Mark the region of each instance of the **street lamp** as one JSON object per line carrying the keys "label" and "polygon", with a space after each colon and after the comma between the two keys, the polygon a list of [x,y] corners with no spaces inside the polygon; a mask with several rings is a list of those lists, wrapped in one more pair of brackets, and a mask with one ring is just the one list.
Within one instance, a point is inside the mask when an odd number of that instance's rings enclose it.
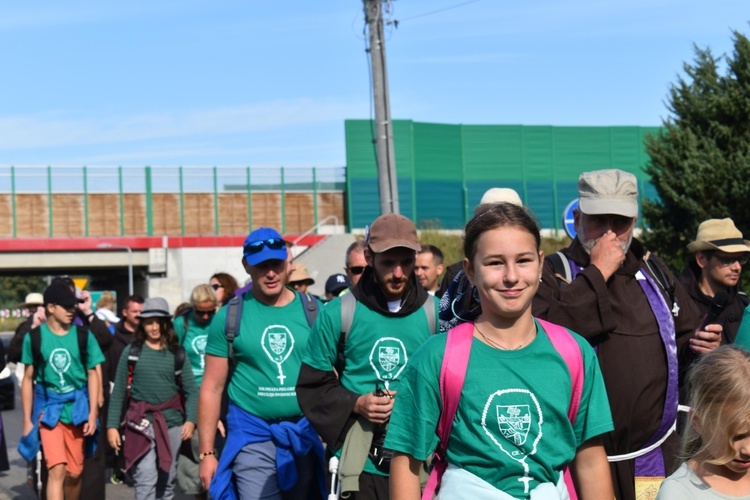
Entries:
{"label": "street lamp", "polygon": [[127,246],[117,245],[109,243],[101,243],[96,247],[100,248],[117,249],[127,250],[128,254],[128,295],[132,296],[134,292],[133,289],[133,266],[132,249]]}

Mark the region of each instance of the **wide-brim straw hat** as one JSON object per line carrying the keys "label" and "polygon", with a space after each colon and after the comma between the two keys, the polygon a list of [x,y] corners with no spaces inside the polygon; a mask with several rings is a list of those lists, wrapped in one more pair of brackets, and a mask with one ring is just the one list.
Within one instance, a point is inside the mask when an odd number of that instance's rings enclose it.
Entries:
{"label": "wide-brim straw hat", "polygon": [[24,303],[19,304],[18,308],[27,308],[33,306],[44,306],[44,299],[43,294],[39,293],[30,293],[26,295]]}
{"label": "wide-brim straw hat", "polygon": [[308,270],[306,266],[302,264],[295,264],[296,268],[289,276],[288,281],[290,283],[307,283],[309,286],[315,283],[314,279],[310,277]]}
{"label": "wide-brim straw hat", "polygon": [[721,251],[727,253],[739,253],[750,252],[750,241],[744,240],[742,234],[736,227],[732,219],[728,218],[722,219],[710,219],[703,222],[699,225],[695,241],[692,242],[686,246],[691,252],[704,251]]}

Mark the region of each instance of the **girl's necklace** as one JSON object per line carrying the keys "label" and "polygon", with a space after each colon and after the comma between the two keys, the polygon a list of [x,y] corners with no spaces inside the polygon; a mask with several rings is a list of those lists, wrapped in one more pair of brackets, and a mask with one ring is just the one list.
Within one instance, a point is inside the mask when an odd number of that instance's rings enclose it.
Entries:
{"label": "girl's necklace", "polygon": [[528,342],[531,337],[536,331],[536,324],[534,323],[531,330],[523,340],[517,347],[513,348],[506,347],[498,342],[491,339],[484,335],[484,333],[479,329],[478,324],[474,323],[475,328],[488,345],[502,350],[509,351],[517,350],[525,346]]}

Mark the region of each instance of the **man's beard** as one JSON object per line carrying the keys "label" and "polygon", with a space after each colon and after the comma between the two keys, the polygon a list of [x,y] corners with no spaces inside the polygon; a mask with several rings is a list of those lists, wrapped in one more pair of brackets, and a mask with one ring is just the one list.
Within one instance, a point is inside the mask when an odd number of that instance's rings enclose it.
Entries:
{"label": "man's beard", "polygon": [[[583,227],[583,224],[581,224],[577,233],[577,237],[579,241],[582,245],[586,253],[590,255],[593,248],[599,241],[601,237],[594,240],[590,240],[586,238]],[[626,243],[622,243],[618,241],[624,253],[627,254],[627,253],[632,242],[633,234],[631,229],[628,239]]]}

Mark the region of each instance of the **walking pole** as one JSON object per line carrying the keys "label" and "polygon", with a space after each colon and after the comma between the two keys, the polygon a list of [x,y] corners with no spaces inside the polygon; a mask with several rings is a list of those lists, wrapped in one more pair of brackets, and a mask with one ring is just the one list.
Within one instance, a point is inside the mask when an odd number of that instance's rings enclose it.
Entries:
{"label": "walking pole", "polygon": [[38,498],[43,499],[42,492],[42,453],[41,448],[37,453],[35,462],[36,468],[36,478],[37,494]]}
{"label": "walking pole", "polygon": [[329,461],[329,471],[331,474],[331,492],[328,496],[328,500],[339,500],[340,496],[340,485],[338,479],[339,459],[333,455]]}

